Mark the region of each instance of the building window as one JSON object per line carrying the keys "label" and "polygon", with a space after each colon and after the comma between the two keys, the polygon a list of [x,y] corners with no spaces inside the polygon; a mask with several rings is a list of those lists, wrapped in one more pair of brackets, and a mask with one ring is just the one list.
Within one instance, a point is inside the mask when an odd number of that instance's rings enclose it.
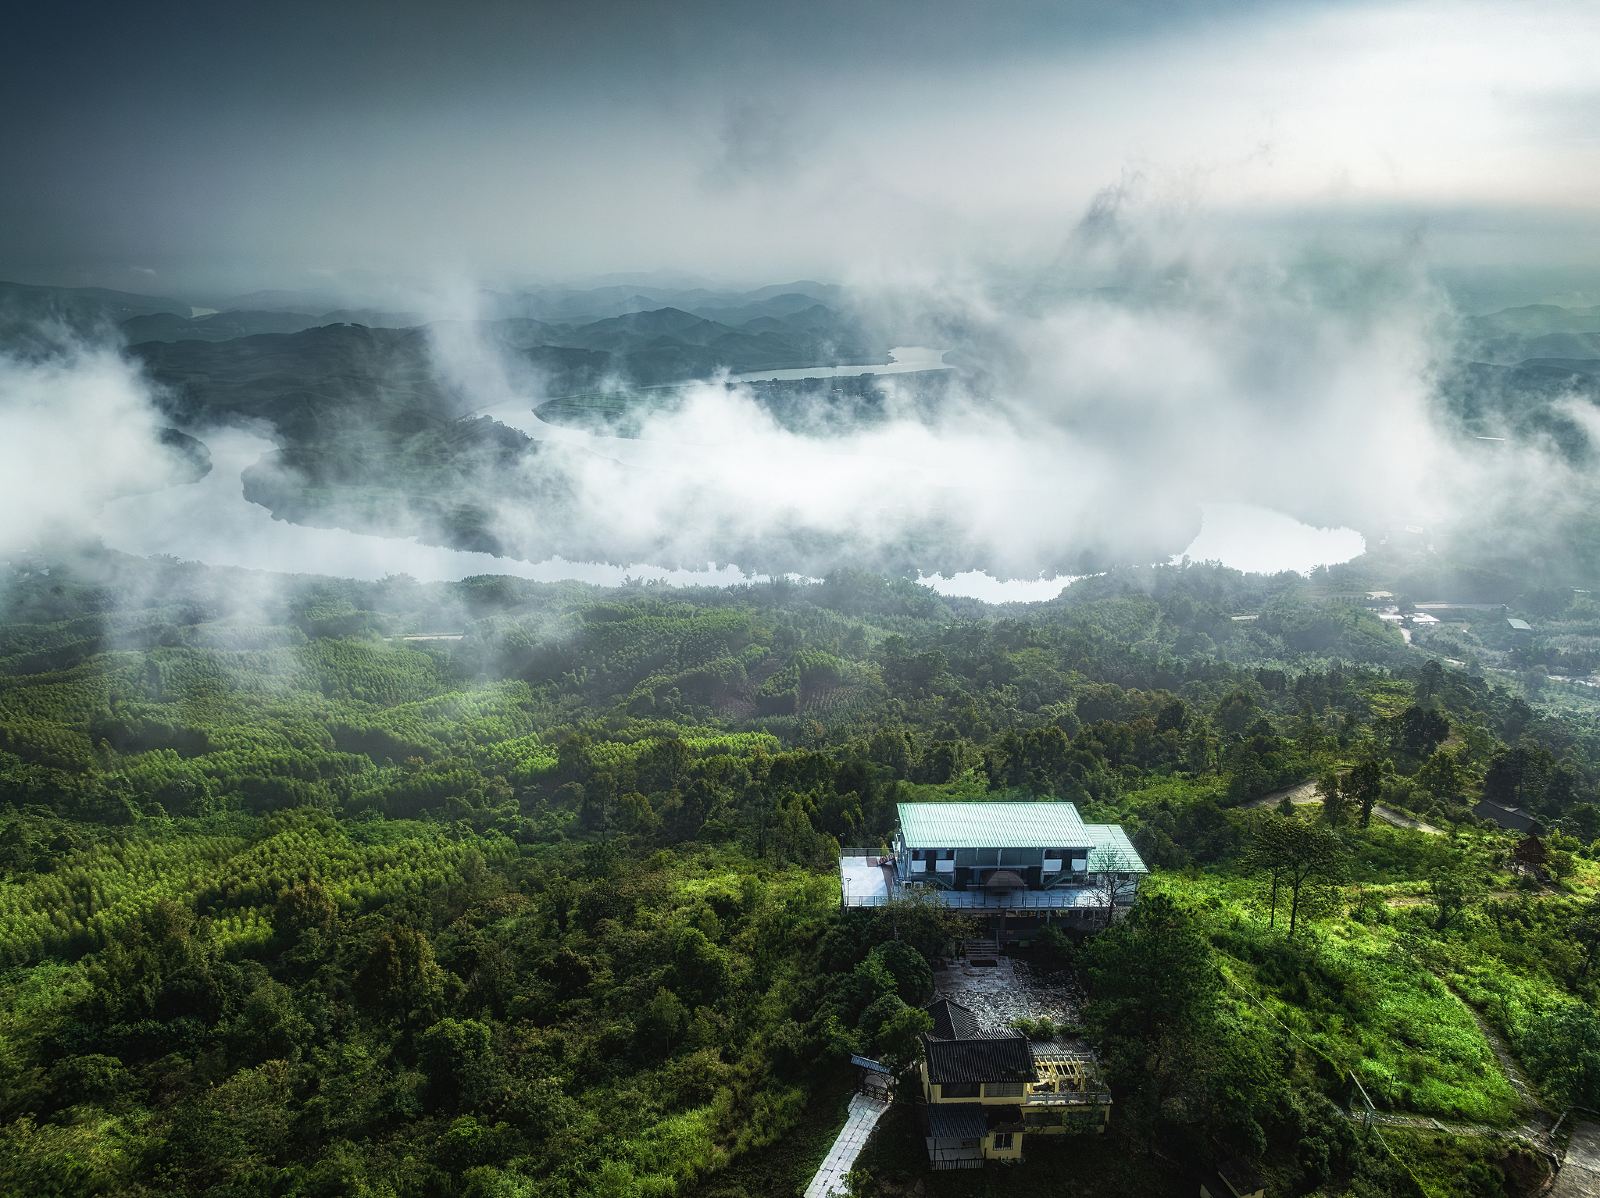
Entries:
{"label": "building window", "polygon": [[963,1083],[957,1084],[951,1083],[941,1085],[941,1099],[968,1098],[979,1098],[979,1085],[975,1083]]}
{"label": "building window", "polygon": [[984,1092],[986,1097],[1021,1097],[1024,1092],[1023,1083],[1018,1082],[985,1083]]}
{"label": "building window", "polygon": [[996,1151],[1008,1151],[1012,1149],[1014,1133],[1008,1132],[1000,1132],[993,1135],[993,1146]]}

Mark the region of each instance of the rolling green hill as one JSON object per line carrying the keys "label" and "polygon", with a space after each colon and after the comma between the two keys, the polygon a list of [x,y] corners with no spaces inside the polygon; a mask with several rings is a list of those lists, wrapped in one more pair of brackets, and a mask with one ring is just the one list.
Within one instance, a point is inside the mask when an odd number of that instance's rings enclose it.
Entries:
{"label": "rolling green hill", "polygon": [[[899,799],[1060,797],[1126,827],[1153,872],[1141,903],[1157,915],[1081,943],[1054,934],[1016,952],[1049,984],[1086,988],[1085,1020],[1111,1067],[1117,1113],[1104,1142],[1040,1149],[1016,1177],[1043,1177],[1067,1158],[1106,1163],[1084,1193],[1118,1193],[1127,1160],[1152,1195],[1192,1193],[1191,1165],[1227,1152],[1255,1160],[1281,1192],[1372,1198],[1501,1198],[1536,1186],[1543,1166],[1518,1140],[1534,1105],[1598,1101],[1594,911],[1600,887],[1600,748],[1593,721],[1539,712],[1479,677],[1410,655],[1370,613],[1320,600],[1312,584],[1195,566],[1109,576],[1035,608],[991,609],[863,574],[721,591],[602,590],[486,577],[448,585],[289,579],[96,554],[8,567],[0,613],[0,1191],[94,1195],[316,1193],[795,1195],[828,1143],[854,1052],[905,1052],[929,967],[966,929],[922,910],[841,912],[833,853],[886,836]],[[881,1193],[969,1194],[1013,1175],[926,1175],[912,1106],[888,1117],[865,1160]],[[1268,835],[1294,826],[1316,835],[1337,865],[1291,934],[1269,915]],[[1383,803],[1451,830],[1447,837],[1363,819],[1360,801],[1292,816],[1271,810],[1273,790],[1322,774],[1352,788],[1367,770]],[[1507,872],[1516,839],[1481,825],[1469,805],[1510,796],[1551,824],[1541,881]],[[1140,1054],[1128,1028],[1186,994],[1207,995],[1170,1068]],[[1190,963],[1155,994],[1117,987],[1162,936],[1178,936]],[[1380,1142],[1341,1111],[1352,1071],[1392,1120]],[[1527,1068],[1520,1093],[1497,1053]]]}

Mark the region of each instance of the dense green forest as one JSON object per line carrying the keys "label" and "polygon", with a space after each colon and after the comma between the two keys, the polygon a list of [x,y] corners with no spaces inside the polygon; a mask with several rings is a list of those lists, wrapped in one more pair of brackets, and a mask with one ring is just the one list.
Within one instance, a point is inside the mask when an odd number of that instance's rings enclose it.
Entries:
{"label": "dense green forest", "polygon": [[[962,928],[939,910],[840,911],[835,850],[883,840],[901,799],[1057,796],[1127,828],[1153,872],[1134,916],[1095,938],[1047,935],[1027,949],[1038,968],[1088,992],[1084,1029],[1098,1042],[1118,1099],[1105,1140],[1044,1146],[1013,1174],[925,1175],[911,1113],[896,1109],[862,1162],[860,1193],[967,1194],[1047,1175],[1066,1158],[1122,1162],[1082,1191],[1193,1193],[1189,1166],[1226,1154],[1261,1163],[1281,1193],[1498,1195],[1528,1193],[1547,1167],[1525,1127],[1572,1104],[1600,1105],[1600,904],[1600,736],[1590,707],[1530,704],[1515,672],[1449,667],[1361,607],[1332,600],[1359,577],[1247,576],[1209,565],[1131,571],[1083,581],[1049,604],[995,608],[864,574],[709,590],[528,583],[496,576],[440,585],[285,578],[103,554],[12,565],[0,602],[0,1192],[29,1194],[536,1195],[796,1194],[836,1129],[851,1050],[912,1057],[933,960]],[[1485,826],[1470,810],[1484,796],[1533,813],[1545,833],[1525,838]],[[1383,1111],[1444,1121],[1365,1126],[1347,1115],[1355,1078]],[[1311,804],[1257,802],[1315,779]]]}

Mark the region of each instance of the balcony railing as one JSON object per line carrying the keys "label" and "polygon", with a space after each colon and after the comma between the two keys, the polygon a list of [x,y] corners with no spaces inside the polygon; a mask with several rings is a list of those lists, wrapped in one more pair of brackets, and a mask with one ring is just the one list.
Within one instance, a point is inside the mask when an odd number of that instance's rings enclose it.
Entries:
{"label": "balcony railing", "polygon": [[[956,891],[936,887],[895,885],[892,890],[861,893],[852,888],[845,896],[846,905],[852,907],[879,907],[900,899],[913,898],[932,899],[949,908],[964,910],[1075,910],[1085,912],[1105,911],[1103,897],[1090,888],[1003,891],[995,892],[979,890]],[[1118,908],[1132,906],[1131,898],[1118,900]]]}
{"label": "balcony railing", "polygon": [[1113,1100],[1110,1091],[1075,1091],[1073,1092],[1039,1093],[1026,1095],[1024,1105],[1030,1107],[1056,1107],[1086,1105],[1107,1105]]}

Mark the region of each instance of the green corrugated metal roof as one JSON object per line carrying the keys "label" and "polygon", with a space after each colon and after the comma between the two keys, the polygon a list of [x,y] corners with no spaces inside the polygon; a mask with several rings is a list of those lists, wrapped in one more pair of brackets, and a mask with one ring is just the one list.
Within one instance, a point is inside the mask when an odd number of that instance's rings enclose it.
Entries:
{"label": "green corrugated metal roof", "polygon": [[1123,873],[1148,873],[1147,868],[1120,825],[1083,825],[1091,841],[1091,851],[1088,859],[1087,868],[1089,872],[1103,872],[1107,870]]}
{"label": "green corrugated metal roof", "polygon": [[897,805],[903,842],[911,848],[1033,848],[1086,846],[1092,844],[1074,804],[1065,801],[985,802],[904,803]]}

